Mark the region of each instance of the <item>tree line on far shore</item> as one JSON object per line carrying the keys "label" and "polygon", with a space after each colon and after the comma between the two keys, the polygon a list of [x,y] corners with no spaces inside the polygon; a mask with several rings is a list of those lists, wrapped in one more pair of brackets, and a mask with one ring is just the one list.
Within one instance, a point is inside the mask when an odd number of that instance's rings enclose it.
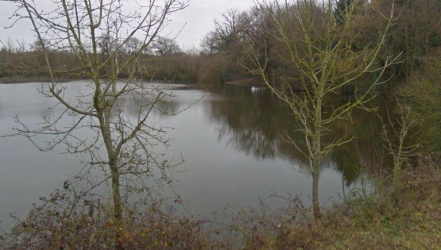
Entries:
{"label": "tree line on far shore", "polygon": [[[214,28],[202,38],[199,49],[182,50],[174,39],[158,36],[150,46],[142,51],[140,62],[146,66],[143,70],[137,73],[139,79],[183,83],[198,83],[206,85],[218,84],[249,85],[257,85],[262,84],[261,78],[252,74],[245,69],[253,63],[247,55],[249,48],[258,54],[260,60],[266,60],[265,73],[274,85],[287,79],[301,90],[298,79],[299,73],[278,55],[288,54],[286,46],[273,35],[277,32],[274,23],[275,16],[271,13],[278,7],[273,4],[257,5],[245,11],[230,10],[214,21]],[[388,57],[395,56],[401,53],[400,62],[388,68],[382,77],[389,82],[377,88],[384,93],[393,93],[400,87],[421,74],[427,64],[433,64],[441,59],[441,2],[433,0],[401,0],[395,2],[396,17],[376,62],[380,66],[384,65]],[[349,26],[351,34],[356,34],[350,42],[350,48],[356,52],[374,45],[373,41],[379,40],[380,32],[387,24],[380,14],[390,12],[391,1],[385,0],[366,1],[340,0],[335,3],[332,14],[339,20],[345,13],[345,7],[356,4]],[[0,78],[2,82],[15,81],[29,81],[43,79],[47,76],[47,71],[41,51],[41,46],[38,41],[27,45],[23,42],[8,40],[2,42],[0,50]],[[58,65],[55,74],[60,80],[75,77],[75,71],[80,71],[80,62],[68,49],[47,41],[48,48],[51,52],[49,56],[54,65]],[[119,57],[127,57],[141,45],[141,41],[134,36],[121,51]],[[100,39],[99,50],[104,55],[109,46],[114,46],[119,42],[103,35]],[[288,29],[294,30],[298,24],[295,19],[286,23]],[[376,75],[371,75],[360,80],[369,83]],[[328,13],[316,10],[317,20]],[[321,8],[321,3],[315,3],[317,10]],[[351,93],[351,87],[347,87],[344,91]],[[288,13],[278,12],[279,17]],[[124,78],[126,74],[122,72],[119,77]]]}

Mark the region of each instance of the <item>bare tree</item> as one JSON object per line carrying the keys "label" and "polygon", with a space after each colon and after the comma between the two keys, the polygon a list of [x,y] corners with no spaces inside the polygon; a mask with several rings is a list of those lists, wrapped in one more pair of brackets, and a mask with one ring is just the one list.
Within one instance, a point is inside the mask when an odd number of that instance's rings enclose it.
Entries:
{"label": "bare tree", "polygon": [[220,19],[214,20],[214,30],[209,32],[202,38],[201,43],[204,53],[208,54],[211,56],[221,52],[225,54],[236,54],[237,50],[241,50],[241,42],[243,37],[246,30],[251,28],[250,24],[245,12],[240,12],[236,10],[230,10],[223,14]]}
{"label": "bare tree", "polygon": [[[31,128],[20,122],[18,133],[28,138],[42,150],[50,150],[60,144],[65,144],[69,153],[90,155],[89,168],[101,166],[106,174],[106,178],[111,180],[113,206],[113,224],[115,232],[116,249],[123,249],[122,234],[124,204],[121,191],[130,192],[129,183],[134,181],[143,182],[142,176],[153,176],[153,167],[159,168],[160,180],[167,177],[167,168],[174,164],[159,158],[160,154],[155,153],[152,149],[157,144],[168,145],[164,127],[156,127],[148,122],[153,111],[159,109],[157,105],[167,94],[158,87],[133,81],[138,74],[146,74],[147,70],[139,62],[141,55],[152,43],[167,22],[169,15],[186,7],[188,3],[184,0],[166,0],[162,1],[150,0],[140,2],[134,1],[104,0],[55,0],[52,10],[26,0],[13,0],[19,6],[15,16],[21,19],[29,19],[33,26],[46,60],[46,66],[53,82],[48,87],[41,90],[48,97],[55,98],[64,109],[60,116],[47,118],[42,126],[36,129]],[[60,65],[51,65],[46,41],[51,41],[52,49],[66,49],[73,53],[81,63],[81,68],[69,69]],[[69,84],[61,84],[56,81],[55,74],[60,71],[67,72],[70,76],[89,79],[89,92],[77,94],[74,98],[69,98]],[[41,135],[54,137],[45,145],[37,145],[35,138]],[[136,106],[131,108],[131,114],[124,106],[125,101],[134,99]],[[95,136],[87,138],[83,136],[84,130],[92,131]],[[63,120],[73,120],[68,126],[59,124]],[[105,150],[105,154],[98,152],[102,146]]]}
{"label": "bare tree", "polygon": [[[295,141],[286,134],[285,139],[299,150],[308,160],[313,179],[312,190],[313,209],[315,218],[320,218],[319,194],[318,190],[320,167],[326,156],[335,148],[351,140],[351,137],[341,138],[335,138],[331,143],[325,143],[322,139],[328,132],[331,124],[337,120],[350,118],[351,112],[355,107],[369,109],[364,105],[372,98],[371,93],[377,85],[382,83],[382,75],[387,67],[396,62],[396,58],[389,58],[383,65],[377,64],[377,58],[388,34],[388,30],[394,19],[393,2],[391,13],[387,15],[379,14],[388,21],[381,33],[380,39],[370,48],[354,51],[351,47],[351,43],[356,36],[350,28],[354,9],[357,1],[352,1],[344,14],[337,20],[333,14],[333,2],[330,0],[325,3],[319,3],[312,0],[301,0],[297,1],[277,1],[271,5],[264,1],[258,4],[260,9],[266,9],[272,18],[274,30],[266,31],[283,46],[285,53],[278,56],[298,73],[299,78],[282,77],[282,82],[274,86],[266,73],[267,59],[262,61],[262,55],[257,52],[249,45],[248,54],[254,64],[254,68],[247,68],[250,72],[260,75],[266,84],[278,98],[288,105],[296,123],[296,129],[304,135],[304,142]],[[339,94],[343,88],[351,85],[355,88],[353,98],[341,106],[332,107],[332,112],[324,112],[323,107],[329,105],[329,98]],[[367,75],[375,72],[376,76],[367,89],[358,88],[358,81]],[[293,87],[294,82],[300,82],[303,90],[298,94]]]}
{"label": "bare tree", "polygon": [[158,55],[161,56],[168,56],[181,52],[182,50],[174,39],[163,37],[158,37],[154,42],[151,49]]}
{"label": "bare tree", "polygon": [[[382,120],[383,129],[382,132],[382,137],[385,143],[385,149],[388,154],[392,156],[393,162],[393,172],[392,177],[393,191],[395,196],[399,195],[400,188],[400,184],[401,170],[404,164],[408,159],[414,152],[418,145],[411,144],[411,145],[407,142],[410,132],[418,122],[419,116],[412,113],[409,107],[404,107],[398,102],[399,112],[399,118],[393,120],[389,114],[387,115],[388,124]],[[391,128],[388,130],[387,125]],[[395,123],[398,126],[394,126]]]}
{"label": "bare tree", "polygon": [[203,52],[207,54],[211,57],[218,52],[217,43],[218,38],[217,37],[215,32],[211,31],[205,35],[202,39],[201,41],[201,45]]}

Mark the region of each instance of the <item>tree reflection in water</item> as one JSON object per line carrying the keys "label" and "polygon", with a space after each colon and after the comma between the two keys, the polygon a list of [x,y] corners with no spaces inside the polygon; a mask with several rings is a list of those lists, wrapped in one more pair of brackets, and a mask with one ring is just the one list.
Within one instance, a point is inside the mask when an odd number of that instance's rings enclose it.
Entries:
{"label": "tree reflection in water", "polygon": [[[305,145],[303,135],[293,130],[294,124],[288,110],[268,90],[262,89],[257,90],[241,87],[226,87],[215,92],[227,96],[225,101],[210,101],[209,114],[211,119],[216,121],[222,127],[219,131],[219,141],[226,140],[227,144],[248,155],[252,155],[257,159],[267,159],[284,158],[300,166],[305,172],[309,172],[309,164],[304,156],[290,144],[284,140],[284,132],[288,134],[301,145]],[[387,108],[392,109],[395,104],[391,101],[378,99],[370,104],[375,107],[379,107],[377,113],[360,110],[354,110],[351,120],[341,120],[333,123],[330,130],[324,138],[325,142],[329,142],[343,136],[354,136],[353,140],[332,151],[322,167],[335,167],[342,175],[345,182],[348,186],[357,180],[360,174],[360,166],[364,164],[368,158],[372,158],[374,153],[383,148],[381,135],[382,124],[377,115],[384,118],[387,114]],[[335,99],[327,109],[332,111],[332,106],[344,101],[344,99]]]}

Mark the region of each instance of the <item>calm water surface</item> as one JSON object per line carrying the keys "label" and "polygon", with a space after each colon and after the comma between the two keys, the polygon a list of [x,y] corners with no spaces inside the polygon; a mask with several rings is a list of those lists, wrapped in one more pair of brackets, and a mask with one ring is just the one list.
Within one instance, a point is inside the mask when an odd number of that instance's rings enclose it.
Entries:
{"label": "calm water surface", "polygon": [[[183,85],[168,85],[164,87],[172,90],[174,96],[161,104],[165,109],[177,111],[191,107],[175,116],[167,116],[156,113],[151,117],[150,122],[175,128],[168,131],[168,135],[174,139],[165,153],[171,158],[182,154],[185,160],[174,175],[178,182],[175,190],[181,197],[192,215],[197,216],[205,216],[228,205],[235,209],[258,206],[260,198],[264,198],[275,192],[281,195],[289,193],[300,195],[306,204],[310,204],[311,180],[306,161],[294,148],[279,138],[285,130],[301,142],[301,136],[291,132],[292,119],[287,116],[287,111],[266,91],[247,88],[225,88],[219,91],[211,92]],[[12,224],[9,214],[13,212],[23,216],[39,198],[63,187],[63,182],[78,172],[83,165],[80,157],[63,153],[63,146],[50,152],[41,152],[26,139],[19,137],[0,138],[0,228],[7,230]],[[360,185],[359,155],[370,150],[376,143],[372,136],[379,131],[380,125],[375,115],[357,111],[353,117],[353,122],[343,121],[332,125],[332,130],[327,136],[329,140],[344,134],[357,136],[356,140],[338,149],[326,160],[320,175],[320,200],[322,204],[330,204],[330,201],[338,201],[343,189],[347,190]],[[15,121],[17,116],[24,122],[31,125],[41,122],[42,117],[57,114],[61,109],[48,109],[56,102],[39,94],[37,89],[45,84],[37,83],[0,85],[0,134],[11,134],[16,126]],[[72,92],[84,90],[85,82],[74,82],[66,84]],[[283,200],[271,200],[271,206],[283,205]]]}

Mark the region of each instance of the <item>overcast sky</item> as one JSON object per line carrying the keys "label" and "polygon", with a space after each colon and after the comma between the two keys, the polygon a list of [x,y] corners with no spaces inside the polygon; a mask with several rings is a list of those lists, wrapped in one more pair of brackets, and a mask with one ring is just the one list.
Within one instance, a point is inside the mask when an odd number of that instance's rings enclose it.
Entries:
{"label": "overcast sky", "polygon": [[[253,6],[253,0],[190,0],[190,5],[186,9],[172,15],[171,17],[172,21],[168,26],[166,31],[163,35],[169,35],[169,37],[173,37],[177,35],[178,31],[185,25],[183,32],[175,39],[183,49],[188,49],[194,46],[198,47],[202,37],[213,28],[213,20],[220,17],[221,14],[231,9],[245,10],[252,6]],[[12,29],[6,29],[2,28],[12,24],[12,22],[9,18],[13,13],[15,9],[15,4],[0,1],[0,40],[5,41],[8,37],[14,40],[23,41],[30,43],[36,39],[30,28],[31,27],[30,23],[26,20],[20,22]],[[47,4],[51,1],[45,0],[34,0],[38,4]]]}

